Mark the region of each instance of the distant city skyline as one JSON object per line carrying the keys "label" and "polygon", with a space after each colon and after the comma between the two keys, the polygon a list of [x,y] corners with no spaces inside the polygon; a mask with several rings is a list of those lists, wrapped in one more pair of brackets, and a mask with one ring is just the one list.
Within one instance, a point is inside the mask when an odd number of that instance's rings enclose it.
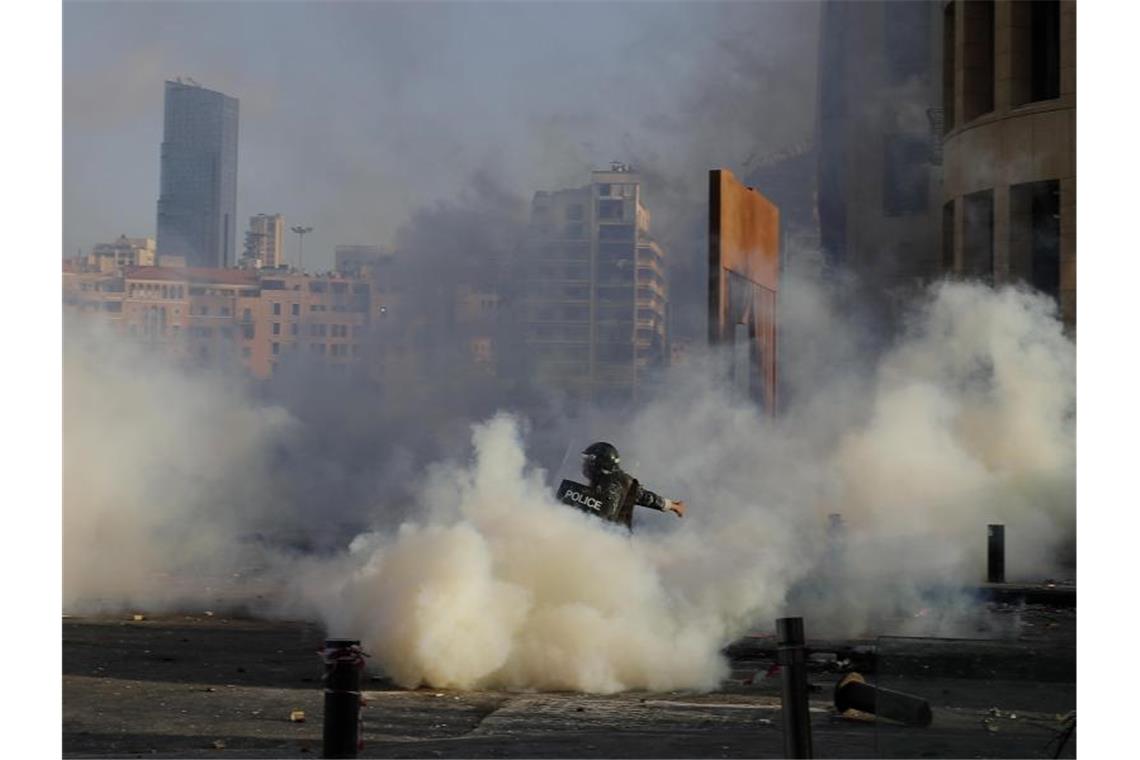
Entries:
{"label": "distant city skyline", "polygon": [[[164,81],[181,75],[240,100],[242,119],[236,219],[244,221],[258,212],[282,213],[291,223],[315,227],[305,241],[306,268],[331,268],[336,244],[391,245],[399,228],[416,209],[470,196],[479,177],[526,207],[527,198],[539,188],[573,186],[584,173],[622,159],[647,172],[646,193],[663,221],[669,216],[655,192],[700,199],[709,165],[734,165],[793,144],[811,129],[815,82],[815,3],[646,4],[344,3],[65,3],[63,10],[64,222],[62,254],[68,256],[119,235],[154,236]],[[285,259],[295,260],[297,240],[286,240]]]}

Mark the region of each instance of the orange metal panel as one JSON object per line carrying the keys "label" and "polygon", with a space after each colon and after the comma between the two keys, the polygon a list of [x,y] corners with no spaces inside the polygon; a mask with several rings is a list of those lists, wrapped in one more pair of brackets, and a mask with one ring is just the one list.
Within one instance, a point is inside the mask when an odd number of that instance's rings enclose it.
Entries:
{"label": "orange metal panel", "polygon": [[750,374],[749,393],[771,413],[776,409],[777,371],[777,301],[780,267],[778,208],[757,191],[742,184],[726,169],[710,170],[709,210],[709,344],[733,344],[735,337],[735,325],[747,324],[751,359],[755,367]]}

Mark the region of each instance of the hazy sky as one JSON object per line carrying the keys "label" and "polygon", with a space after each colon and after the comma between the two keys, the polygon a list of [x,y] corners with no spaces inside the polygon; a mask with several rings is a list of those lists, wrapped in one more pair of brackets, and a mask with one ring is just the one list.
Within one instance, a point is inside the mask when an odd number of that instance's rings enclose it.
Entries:
{"label": "hazy sky", "polygon": [[[632,162],[672,185],[672,197],[699,196],[713,165],[739,169],[750,155],[778,150],[811,134],[815,88],[817,7],[812,3],[728,3],[250,2],[65,2],[63,19],[64,256],[120,235],[154,235],[164,80],[182,75],[240,100],[238,201],[239,235],[252,213],[284,213],[287,223],[316,227],[306,241],[306,265],[331,266],[333,245],[350,242],[389,244],[410,210],[461,194],[478,171],[523,200],[537,190],[585,185],[589,170],[619,159]],[[287,254],[294,261],[297,236],[289,235]]]}

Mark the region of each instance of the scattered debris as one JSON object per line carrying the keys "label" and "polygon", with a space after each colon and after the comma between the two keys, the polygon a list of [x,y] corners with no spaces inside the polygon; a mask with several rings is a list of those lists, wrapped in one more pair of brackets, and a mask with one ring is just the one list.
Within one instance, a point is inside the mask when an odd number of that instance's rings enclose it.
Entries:
{"label": "scattered debris", "polygon": [[214,612],[212,611],[205,611],[204,614],[208,617],[212,617],[214,616]]}
{"label": "scattered debris", "polygon": [[304,711],[295,709],[290,712],[289,721],[296,723],[305,722],[305,715]]}
{"label": "scattered debris", "polygon": [[145,616],[142,614],[137,613],[132,615],[132,620],[136,622],[145,620]]}
{"label": "scattered debris", "polygon": [[996,707],[991,707],[987,714],[995,718],[1004,718],[1016,720],[1017,718],[1017,714],[1013,712],[1009,712],[1003,711]]}
{"label": "scattered debris", "polygon": [[213,749],[222,750],[226,748],[226,742],[220,739],[212,742]]}

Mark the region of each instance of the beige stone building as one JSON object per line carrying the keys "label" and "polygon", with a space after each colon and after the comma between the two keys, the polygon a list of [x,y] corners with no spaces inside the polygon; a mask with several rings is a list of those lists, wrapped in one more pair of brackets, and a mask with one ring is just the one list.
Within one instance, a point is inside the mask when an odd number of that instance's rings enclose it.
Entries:
{"label": "beige stone building", "polygon": [[87,267],[102,272],[112,272],[122,267],[151,266],[155,265],[155,239],[150,237],[130,238],[123,235],[113,242],[95,245],[87,259]]}
{"label": "beige stone building", "polygon": [[942,261],[944,270],[999,283],[1022,281],[1056,298],[1065,324],[1075,330],[1076,314],[1076,2],[985,0],[954,0],[943,3],[943,152]]}
{"label": "beige stone building", "polygon": [[650,216],[641,201],[640,177],[623,164],[614,164],[609,171],[593,171],[590,184],[582,188],[536,193],[532,201],[530,230],[524,267],[525,291],[523,314],[524,341],[536,382],[543,386],[558,387],[579,398],[631,401],[656,368],[667,362],[666,317],[668,298],[664,252],[649,234]]}
{"label": "beige stone building", "polygon": [[255,378],[269,378],[283,361],[300,358],[346,373],[365,364],[367,332],[376,319],[383,318],[387,308],[374,296],[373,282],[369,279],[336,276],[314,277],[298,274],[225,269],[138,267],[107,274],[65,261],[63,277],[63,305],[77,316],[104,320],[135,341],[179,359],[204,364],[242,364]]}

